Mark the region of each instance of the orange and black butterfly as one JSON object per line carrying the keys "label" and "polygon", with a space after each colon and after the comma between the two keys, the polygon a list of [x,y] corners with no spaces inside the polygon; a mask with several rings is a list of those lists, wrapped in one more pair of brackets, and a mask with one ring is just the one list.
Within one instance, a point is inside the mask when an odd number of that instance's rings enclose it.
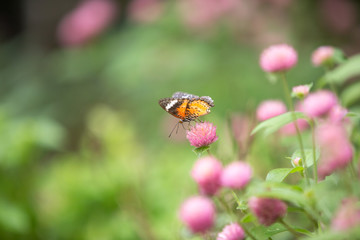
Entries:
{"label": "orange and black butterfly", "polygon": [[[171,98],[164,98],[159,100],[159,105],[167,112],[176,117],[180,119],[179,123],[195,121],[199,117],[210,113],[210,108],[214,106],[214,101],[208,96],[204,96],[200,97],[195,95],[182,92],[175,92]],[[171,132],[169,137],[171,136]]]}

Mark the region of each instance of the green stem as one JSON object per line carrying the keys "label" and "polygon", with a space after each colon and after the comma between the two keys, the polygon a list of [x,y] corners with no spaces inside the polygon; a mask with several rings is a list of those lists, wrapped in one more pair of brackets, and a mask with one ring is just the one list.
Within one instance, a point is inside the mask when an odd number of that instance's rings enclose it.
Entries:
{"label": "green stem", "polygon": [[316,184],[318,181],[317,163],[316,158],[316,147],[315,134],[314,127],[315,123],[313,120],[311,123],[312,139],[312,144],[313,158],[314,170],[313,168],[314,180]]}
{"label": "green stem", "polygon": [[296,238],[303,236],[299,233],[284,221],[283,218],[281,218],[277,221],[280,223],[291,233],[295,236],[295,239],[298,239]]}
{"label": "green stem", "polygon": [[355,178],[357,178],[357,174],[353,164],[353,162],[352,160],[349,164],[349,167],[351,175]]}
{"label": "green stem", "polygon": [[[217,198],[219,201],[223,206],[223,207],[230,216],[234,216],[236,220],[236,216],[234,212],[232,212],[226,201],[221,197],[220,196]],[[248,237],[249,237],[254,240],[257,240],[257,238],[253,235],[251,233],[244,224],[240,221],[238,221],[238,223],[242,228]]]}
{"label": "green stem", "polygon": [[307,185],[309,185],[310,184],[307,172],[306,156],[305,155],[303,143],[299,128],[297,122],[296,116],[294,110],[294,108],[289,90],[289,89],[286,78],[285,73],[283,73],[282,72],[281,77],[283,83],[284,93],[288,103],[291,113],[293,122],[296,130],[298,140],[300,147],[301,155],[303,162],[302,160],[304,170],[303,171]]}

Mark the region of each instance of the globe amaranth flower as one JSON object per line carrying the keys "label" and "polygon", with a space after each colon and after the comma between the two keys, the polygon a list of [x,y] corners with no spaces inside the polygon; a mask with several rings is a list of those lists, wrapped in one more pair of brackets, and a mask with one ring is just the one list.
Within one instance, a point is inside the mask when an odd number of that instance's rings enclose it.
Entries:
{"label": "globe amaranth flower", "polygon": [[314,51],[312,55],[312,62],[314,66],[324,66],[329,64],[333,61],[333,57],[335,50],[333,47],[329,46],[321,46]]}
{"label": "globe amaranth flower", "polygon": [[266,226],[269,226],[276,222],[278,219],[283,217],[286,213],[287,209],[287,205],[282,201],[278,199],[270,198],[251,197],[248,202],[248,205],[250,209],[255,215],[260,223]]}
{"label": "globe amaranth flower", "polygon": [[208,157],[203,157],[197,160],[194,165],[192,169],[191,174],[192,178],[196,181],[199,187],[199,189],[202,194],[209,195],[215,195],[218,190],[221,187],[220,180],[222,169],[222,165],[216,158],[211,156],[206,156]]}
{"label": "globe amaranth flower", "polygon": [[287,110],[286,106],[282,101],[278,100],[268,100],[261,102],[256,111],[256,114],[258,121],[263,121],[282,114],[286,112]]}
{"label": "globe amaranth flower", "polygon": [[260,57],[260,65],[263,70],[270,73],[281,72],[288,70],[294,66],[297,62],[297,54],[293,47],[290,46],[286,44],[277,44],[279,45],[275,45],[271,46],[263,51]]}
{"label": "globe amaranth flower", "polygon": [[199,147],[207,146],[211,144],[216,141],[217,141],[218,137],[217,135],[216,137],[216,126],[215,126],[211,123],[207,122],[203,122],[201,123],[196,123],[196,125],[192,127],[188,132],[187,130],[187,136],[186,136],[192,146]]}
{"label": "globe amaranth flower", "polygon": [[330,91],[326,90],[321,90],[310,94],[305,98],[302,106],[303,108],[303,112],[308,116],[312,118],[317,117],[321,117],[326,115],[331,111],[333,107],[337,105],[338,103],[337,96],[336,98],[335,94]]}
{"label": "globe amaranth flower", "polygon": [[340,105],[337,105],[333,107],[329,113],[329,121],[333,122],[334,123],[340,123],[345,120],[346,120],[346,116],[348,112],[348,110]]}
{"label": "globe amaranth flower", "polygon": [[341,205],[337,211],[332,221],[331,225],[331,229],[332,229],[336,231],[344,231],[355,227],[359,227],[360,225],[360,208],[358,202],[359,202],[357,198],[353,197],[351,197],[343,200]]}
{"label": "globe amaranth flower", "polygon": [[205,197],[201,196],[195,196],[191,197],[184,201],[180,209],[180,218],[185,225],[194,233],[203,233],[210,229],[213,226],[215,218],[215,208],[213,202],[209,199]]}
{"label": "globe amaranth flower", "polygon": [[318,126],[315,130],[316,143],[320,148],[320,157],[318,165],[318,173],[320,178],[322,179],[337,170],[345,167],[352,161],[353,155],[353,149],[350,141],[349,140],[344,126],[338,123],[324,122]]}
{"label": "globe amaranth flower", "polygon": [[221,184],[222,186],[234,189],[241,189],[245,187],[249,182],[251,180],[252,174],[252,169],[250,165],[244,162],[240,161],[235,161],[226,166],[223,170],[221,176]]}
{"label": "globe amaranth flower", "polygon": [[155,21],[160,18],[163,13],[164,8],[163,3],[162,1],[156,0],[135,0],[130,2],[128,15],[131,19],[137,22],[144,23],[150,23]]}
{"label": "globe amaranth flower", "polygon": [[292,88],[292,95],[297,97],[301,99],[305,97],[309,94],[310,90],[310,86],[308,85],[298,85],[300,86],[296,86]]}
{"label": "globe amaranth flower", "polygon": [[60,43],[66,46],[78,46],[83,44],[87,42],[97,36],[111,23],[115,16],[116,12],[116,6],[114,2],[110,0],[83,0],[76,9],[75,9],[63,18],[59,25],[57,33]]}
{"label": "globe amaranth flower", "polygon": [[222,231],[219,233],[218,234],[216,239],[219,240],[242,240],[245,238],[245,234],[244,231],[241,226],[240,227],[237,223],[233,223],[224,227]]}

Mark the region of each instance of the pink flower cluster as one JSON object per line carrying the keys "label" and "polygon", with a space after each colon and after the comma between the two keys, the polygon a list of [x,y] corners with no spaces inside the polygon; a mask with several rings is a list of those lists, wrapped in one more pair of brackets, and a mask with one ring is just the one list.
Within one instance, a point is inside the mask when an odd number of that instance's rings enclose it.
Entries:
{"label": "pink flower cluster", "polygon": [[355,227],[359,227],[360,225],[360,210],[358,198],[352,197],[343,200],[341,205],[337,211],[332,221],[331,228],[336,231],[344,231]]}
{"label": "pink flower cluster", "polygon": [[211,196],[216,194],[221,187],[225,187],[233,189],[243,189],[249,182],[252,176],[252,169],[249,164],[239,161],[235,161],[226,166],[223,170],[222,165],[215,157],[209,156],[207,157],[202,157],[196,161],[191,172],[192,177],[198,185],[200,193]]}
{"label": "pink flower cluster", "polygon": [[97,36],[111,23],[115,16],[116,10],[116,5],[110,0],[83,0],[78,7],[71,12],[63,18],[58,28],[58,36],[60,43],[66,46],[78,46],[83,44],[87,42]]}
{"label": "pink flower cluster", "polygon": [[252,212],[256,215],[260,223],[266,226],[269,226],[276,222],[277,220],[285,215],[287,210],[287,205],[282,201],[278,199],[270,198],[251,197],[248,202],[249,207]]}
{"label": "pink flower cluster", "polygon": [[323,46],[318,48],[313,52],[312,57],[312,62],[314,66],[324,66],[331,63],[333,59],[332,59],[335,51],[333,47],[329,46]]}
{"label": "pink flower cluster", "polygon": [[215,126],[211,123],[207,122],[203,122],[201,123],[197,123],[195,126],[191,127],[190,131],[187,131],[187,136],[186,136],[192,146],[194,146],[198,148],[200,147],[207,146],[218,140],[218,136],[216,136],[216,126]]}
{"label": "pink flower cluster", "polygon": [[[249,182],[252,176],[252,169],[248,164],[240,161],[232,162],[223,169],[221,162],[212,156],[208,156],[197,159],[192,169],[191,174],[192,177],[198,185],[199,191],[203,196],[194,197],[190,198],[183,203],[180,212],[180,217],[184,224],[194,233],[203,233],[210,229],[213,225],[215,217],[215,209],[210,199],[205,196],[214,196],[222,187],[226,187],[234,189],[244,189]],[[233,239],[223,237],[238,236],[234,239],[244,239],[244,233],[240,226],[234,225],[233,224],[224,228],[223,232],[219,233],[219,239]]]}
{"label": "pink flower cluster", "polygon": [[222,231],[219,233],[218,234],[216,239],[219,240],[241,240],[245,238],[245,234],[243,229],[236,223],[232,223],[224,227]]}
{"label": "pink flower cluster", "polygon": [[282,72],[286,71],[290,69],[294,66],[296,65],[298,59],[297,57],[297,53],[294,49],[294,48],[289,45],[285,44],[279,44],[277,45],[273,45],[263,51],[260,57],[260,65],[263,70],[270,73]]}
{"label": "pink flower cluster", "polygon": [[324,178],[324,177],[329,175],[336,170],[346,167],[351,161],[353,157],[353,151],[352,146],[349,140],[345,129],[343,125],[338,123],[333,123],[329,121],[321,124],[317,127],[315,132],[316,138],[317,143],[321,150],[321,156],[319,161],[318,172],[320,178]]}

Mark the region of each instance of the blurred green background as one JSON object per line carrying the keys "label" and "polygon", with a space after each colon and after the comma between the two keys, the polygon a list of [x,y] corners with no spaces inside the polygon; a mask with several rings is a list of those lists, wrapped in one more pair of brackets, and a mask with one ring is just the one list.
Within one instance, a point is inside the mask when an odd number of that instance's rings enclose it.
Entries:
{"label": "blurred green background", "polygon": [[[320,69],[315,69],[310,62],[311,52],[320,45],[333,45],[342,49],[350,56],[360,50],[359,2],[347,0],[176,0],[169,1],[153,0],[100,1],[100,7],[81,12],[88,2],[72,0],[55,1],[41,0],[7,0],[1,5],[0,16],[0,239],[181,239],[183,230],[176,213],[183,198],[197,193],[196,187],[188,174],[196,157],[185,137],[183,128],[171,137],[167,137],[177,120],[158,106],[158,99],[171,96],[175,91],[183,91],[202,96],[211,96],[216,102],[211,114],[203,118],[217,125],[219,140],[214,146],[214,152],[226,162],[234,159],[231,142],[225,140],[232,134],[228,124],[229,116],[235,113],[245,113],[252,115],[259,102],[265,99],[283,99],[281,86],[268,81],[258,64],[259,55],[264,48],[274,43],[289,43],[298,50],[299,64],[288,74],[290,86],[316,81],[324,72]],[[273,145],[268,146],[261,138],[253,151],[255,156],[252,163],[258,176],[263,178],[274,156],[282,156]],[[74,43],[70,40],[82,34],[83,38]],[[259,159],[267,164],[255,164]]]}

